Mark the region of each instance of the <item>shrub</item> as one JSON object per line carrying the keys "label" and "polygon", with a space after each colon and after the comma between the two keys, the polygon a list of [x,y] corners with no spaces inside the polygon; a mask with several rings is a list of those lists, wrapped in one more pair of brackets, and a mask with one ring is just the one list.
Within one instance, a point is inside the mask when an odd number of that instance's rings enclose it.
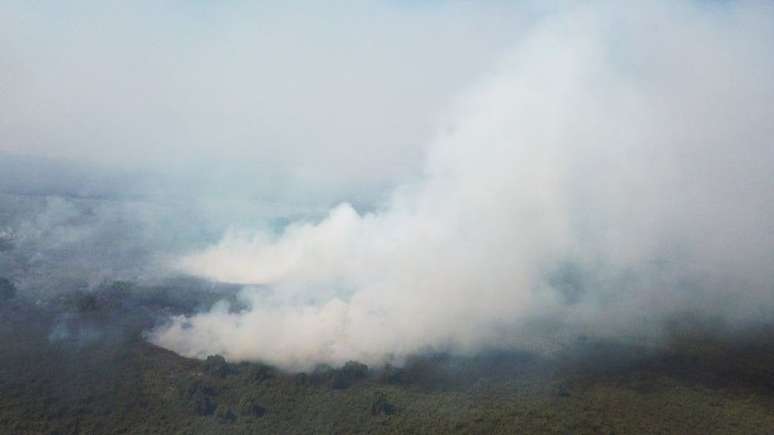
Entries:
{"label": "shrub", "polygon": [[332,387],[335,389],[344,389],[349,387],[358,381],[366,378],[368,374],[368,366],[364,364],[354,361],[348,361],[342,368],[335,371],[333,378]]}
{"label": "shrub", "polygon": [[0,278],[0,301],[10,300],[16,296],[16,288],[13,283],[9,280],[5,278]]}
{"label": "shrub", "polygon": [[371,406],[371,414],[375,416],[381,415],[384,416],[392,415],[397,412],[397,408],[392,403],[388,402],[385,395],[381,392],[377,392]]}
{"label": "shrub", "polygon": [[240,415],[246,416],[257,417],[261,417],[266,413],[266,409],[262,406],[256,398],[251,396],[247,396],[242,399],[239,404],[239,408],[238,408]]}
{"label": "shrub", "polygon": [[215,416],[219,422],[224,423],[233,423],[236,419],[236,415],[231,408],[225,405],[219,405],[215,412]]}
{"label": "shrub", "polygon": [[233,372],[232,367],[228,364],[223,356],[219,355],[211,355],[207,357],[204,363],[204,369],[207,374],[218,377],[223,378],[227,376]]}

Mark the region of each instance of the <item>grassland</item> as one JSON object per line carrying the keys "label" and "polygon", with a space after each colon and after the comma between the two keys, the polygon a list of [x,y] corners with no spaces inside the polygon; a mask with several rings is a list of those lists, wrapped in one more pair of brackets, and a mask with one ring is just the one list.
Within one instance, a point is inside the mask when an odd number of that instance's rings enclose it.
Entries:
{"label": "grassland", "polygon": [[757,434],[774,433],[774,332],[766,327],[757,328],[731,339],[695,331],[678,333],[658,349],[587,339],[549,357],[520,352],[490,352],[466,358],[437,354],[414,357],[403,367],[369,367],[353,362],[341,368],[322,367],[306,374],[286,373],[258,363],[231,364],[216,356],[204,361],[187,359],[145,342],[141,333],[149,318],[134,303],[129,310],[109,303],[111,299],[92,297],[42,306],[11,298],[0,305],[0,433],[14,434],[269,433],[492,433],[624,434],[635,433]]}

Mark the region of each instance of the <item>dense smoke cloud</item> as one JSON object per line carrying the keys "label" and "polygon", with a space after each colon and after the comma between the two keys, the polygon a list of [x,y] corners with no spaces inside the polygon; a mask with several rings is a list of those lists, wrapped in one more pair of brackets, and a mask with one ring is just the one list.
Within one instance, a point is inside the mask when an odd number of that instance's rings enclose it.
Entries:
{"label": "dense smoke cloud", "polygon": [[656,336],[664,320],[692,312],[738,325],[771,319],[774,306],[774,194],[773,167],[774,71],[774,11],[767,5],[707,2],[688,6],[654,2],[625,10],[605,3],[550,14],[514,45],[495,70],[457,99],[430,146],[422,180],[403,184],[375,211],[359,212],[346,203],[333,208],[324,220],[293,222],[281,234],[229,232],[218,245],[182,258],[179,266],[192,274],[248,285],[241,295],[248,310],[234,310],[221,303],[205,314],[179,318],[151,335],[154,342],[192,357],[221,352],[229,358],[262,360],[290,368],[305,368],[317,363],[339,364],[351,358],[371,363],[400,360],[408,354],[429,349],[459,352],[560,340],[570,332],[614,336]]}
{"label": "dense smoke cloud", "polygon": [[220,303],[198,316],[178,317],[148,334],[151,341],[191,357],[219,353],[231,359],[263,360],[292,370],[349,360],[398,363],[409,354],[425,351],[474,352],[484,348],[550,347],[578,335],[658,338],[667,320],[700,315],[730,329],[774,318],[774,182],[773,178],[774,7],[760,2],[650,2],[625,9],[612,2],[574,3],[470,4],[348,2],[271,5],[132,2],[8,2],[0,4],[0,275],[15,283],[23,297],[86,289],[114,279],[141,280],[185,274],[244,286],[238,305]]}

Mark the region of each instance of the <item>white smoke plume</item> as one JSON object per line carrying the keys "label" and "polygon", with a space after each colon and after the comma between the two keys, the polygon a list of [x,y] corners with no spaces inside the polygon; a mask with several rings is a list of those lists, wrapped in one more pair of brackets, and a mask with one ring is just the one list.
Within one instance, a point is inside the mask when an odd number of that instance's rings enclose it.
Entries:
{"label": "white smoke plume", "polygon": [[318,363],[339,364],[351,358],[369,363],[398,362],[407,355],[429,349],[457,352],[525,345],[536,337],[549,340],[570,332],[604,335],[656,335],[661,321],[687,311],[712,316],[737,324],[772,319],[774,304],[774,80],[774,11],[770,5],[720,2],[670,4],[653,2],[627,10],[602,2],[552,13],[520,40],[494,70],[457,99],[427,150],[423,178],[400,186],[381,207],[362,213],[345,203],[333,208],[323,220],[291,223],[280,234],[231,232],[216,245],[181,259],[181,268],[195,275],[247,285],[241,296],[247,309],[230,309],[224,302],[201,314],[177,319],[150,334],[155,343],[192,357],[220,353],[233,360],[261,360],[291,369],[304,369]]}

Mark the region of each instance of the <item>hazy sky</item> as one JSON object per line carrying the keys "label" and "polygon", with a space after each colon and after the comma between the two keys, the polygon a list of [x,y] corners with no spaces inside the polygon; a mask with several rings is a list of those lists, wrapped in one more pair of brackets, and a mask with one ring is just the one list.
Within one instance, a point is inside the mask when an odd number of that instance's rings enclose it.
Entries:
{"label": "hazy sky", "polygon": [[453,97],[485,76],[531,22],[538,9],[495,2],[486,5],[434,2],[95,2],[9,1],[0,4],[0,150],[147,169],[183,177],[195,190],[280,196],[290,194],[319,202],[369,196],[418,173],[422,166],[424,146],[430,141]]}

